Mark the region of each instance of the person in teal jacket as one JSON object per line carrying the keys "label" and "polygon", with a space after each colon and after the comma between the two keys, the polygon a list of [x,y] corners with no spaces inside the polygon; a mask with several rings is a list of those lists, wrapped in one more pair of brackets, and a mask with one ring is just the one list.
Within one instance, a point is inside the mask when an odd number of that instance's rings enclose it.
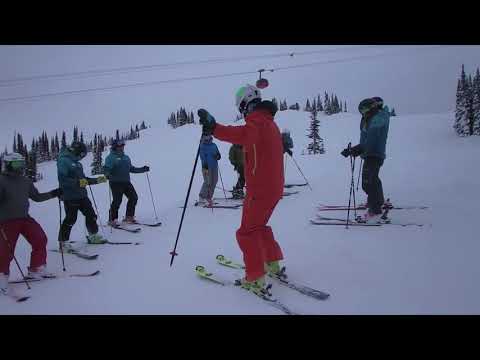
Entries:
{"label": "person in teal jacket", "polygon": [[221,155],[216,144],[213,141],[213,137],[210,135],[203,135],[201,139],[200,150],[200,157],[202,165],[202,173],[204,181],[201,188],[197,205],[212,205],[214,191],[218,180],[218,162],[221,158]]}
{"label": "person in teal jacket", "polygon": [[127,223],[136,223],[135,216],[135,209],[138,199],[135,189],[130,180],[130,173],[143,173],[149,171],[149,166],[144,166],[140,168],[132,166],[130,158],[124,152],[125,141],[121,140],[114,140],[111,146],[111,151],[105,160],[104,173],[108,179],[113,198],[109,213],[109,224],[112,226],[119,226],[118,220],[118,212],[124,194],[128,200],[126,210],[126,215],[123,221]]}
{"label": "person in teal jacket", "polygon": [[89,178],[85,176],[80,160],[86,156],[87,152],[86,146],[82,142],[74,141],[70,146],[61,151],[57,160],[57,169],[59,186],[62,191],[62,198],[64,205],[66,215],[61,225],[59,232],[59,236],[60,246],[67,252],[71,251],[72,247],[69,241],[71,230],[77,219],[78,210],[85,216],[86,226],[89,234],[87,238],[88,243],[93,244],[103,244],[108,241],[98,233],[97,217],[93,208],[86,189],[87,185],[91,185],[106,182],[105,176],[101,176],[97,178]]}
{"label": "person in teal jacket", "polygon": [[367,210],[361,221],[370,223],[378,221],[382,212],[382,207],[385,202],[382,183],[379,177],[379,171],[386,157],[386,144],[388,135],[390,114],[388,107],[383,105],[383,100],[379,97],[375,97],[362,100],[359,105],[359,111],[362,115],[360,126],[360,143],[353,147],[344,149],[341,154],[346,157],[351,156],[360,156],[364,161],[362,172],[362,188],[367,195]]}

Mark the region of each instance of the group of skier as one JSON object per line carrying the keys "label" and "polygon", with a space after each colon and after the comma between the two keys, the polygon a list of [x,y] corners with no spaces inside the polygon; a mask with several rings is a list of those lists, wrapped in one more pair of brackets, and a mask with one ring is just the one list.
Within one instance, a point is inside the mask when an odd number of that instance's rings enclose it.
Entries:
{"label": "group of skier", "polygon": [[[248,84],[239,89],[235,96],[237,109],[245,118],[245,126],[226,126],[221,124],[205,109],[198,110],[202,132],[199,154],[201,159],[204,182],[199,193],[199,202],[210,206],[218,178],[218,161],[222,157],[212,138],[231,143],[229,159],[239,176],[231,194],[236,198],[244,198],[241,223],[236,233],[236,238],[243,255],[246,276],[238,281],[238,285],[260,296],[269,294],[265,278],[266,274],[279,279],[287,279],[285,269],[280,262],[285,257],[268,222],[283,195],[284,183],[284,153],[293,156],[293,143],[288,129],[281,132],[274,120],[278,108],[272,101],[262,100],[260,89]],[[113,197],[109,213],[109,225],[118,226],[118,211],[124,194],[128,199],[125,222],[135,224],[135,208],[138,198],[130,179],[130,173],[141,173],[150,171],[148,166],[138,168],[131,165],[130,159],[124,152],[125,143],[117,140],[112,143],[110,155],[106,158],[103,175],[96,178],[85,177],[80,160],[86,156],[87,150],[84,144],[76,141],[62,151],[57,161],[59,188],[46,193],[39,193],[31,181],[23,176],[25,161],[20,154],[4,155],[0,180],[0,270],[0,290],[7,291],[9,268],[19,234],[23,234],[32,247],[32,253],[28,276],[37,277],[47,276],[46,263],[46,249],[47,237],[38,223],[28,215],[29,198],[35,201],[44,201],[57,197],[63,200],[66,215],[60,228],[58,239],[64,252],[72,248],[69,242],[71,230],[76,221],[79,210],[84,216],[88,232],[87,243],[102,244],[108,241],[98,233],[97,217],[88,196],[86,187],[108,181]],[[362,221],[369,222],[376,221],[381,212],[384,201],[382,185],[378,175],[384,160],[389,121],[389,112],[382,99],[377,97],[363,100],[358,107],[362,116],[360,124],[360,143],[341,152],[344,157],[361,156],[364,160],[362,182],[362,187],[368,196],[366,212]],[[242,190],[246,185],[246,193]]]}
{"label": "group of skier", "polygon": [[0,176],[0,293],[7,293],[11,261],[14,257],[15,248],[19,235],[23,235],[30,244],[32,248],[31,258],[27,278],[43,278],[53,276],[47,269],[47,237],[41,226],[29,214],[29,199],[38,202],[58,198],[64,202],[65,216],[59,230],[58,238],[60,250],[67,253],[76,250],[70,241],[70,235],[72,228],[76,222],[79,210],[83,215],[88,233],[86,237],[89,244],[105,244],[108,240],[99,234],[99,226],[97,222],[97,216],[87,193],[87,186],[109,182],[113,200],[110,207],[109,216],[109,224],[114,227],[119,226],[118,220],[118,211],[124,194],[128,199],[126,215],[123,221],[128,224],[136,223],[135,216],[135,208],[138,197],[133,186],[130,181],[130,173],[142,173],[150,171],[148,166],[138,168],[131,165],[130,159],[124,152],[125,143],[120,140],[113,140],[111,147],[111,151],[106,159],[104,169],[104,175],[94,178],[85,176],[81,162],[88,152],[84,143],[76,141],[62,150],[57,159],[57,169],[59,188],[46,193],[39,193],[32,181],[24,175],[25,169],[25,158],[20,154],[16,153],[4,155],[2,159],[2,170]]}

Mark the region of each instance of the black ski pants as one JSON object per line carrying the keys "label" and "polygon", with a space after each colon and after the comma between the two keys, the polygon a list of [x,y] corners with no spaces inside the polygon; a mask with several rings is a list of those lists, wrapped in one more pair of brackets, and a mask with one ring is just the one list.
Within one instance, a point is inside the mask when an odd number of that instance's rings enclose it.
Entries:
{"label": "black ski pants", "polygon": [[235,186],[235,189],[242,190],[244,190],[243,189],[245,185],[244,169],[242,165],[241,167],[236,167],[235,169],[238,173],[238,180]]}
{"label": "black ski pants", "polygon": [[368,157],[364,159],[362,174],[362,188],[367,195],[367,207],[369,211],[379,215],[382,211],[382,207],[384,203],[384,195],[383,190],[382,183],[379,177],[380,168],[383,164],[384,160],[380,158],[374,157]]}
{"label": "black ski pants", "polygon": [[126,210],[126,217],[135,217],[135,209],[138,199],[136,191],[131,182],[110,182],[110,188],[112,192],[112,198],[113,198],[109,214],[109,220],[118,219],[118,211],[122,201],[123,195],[125,195],[128,200]]}
{"label": "black ski pants", "polygon": [[71,230],[77,219],[78,211],[80,211],[84,216],[87,229],[90,234],[95,234],[98,232],[97,217],[90,201],[89,198],[83,198],[78,200],[65,200],[64,203],[65,213],[65,217],[59,231],[59,241],[68,241],[70,237]]}

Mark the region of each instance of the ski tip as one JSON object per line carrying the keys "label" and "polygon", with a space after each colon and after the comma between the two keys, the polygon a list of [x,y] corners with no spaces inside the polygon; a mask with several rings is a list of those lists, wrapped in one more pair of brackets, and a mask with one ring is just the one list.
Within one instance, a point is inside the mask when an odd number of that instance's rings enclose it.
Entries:
{"label": "ski tip", "polygon": [[16,302],[24,302],[30,298],[30,296],[23,296],[17,299],[16,298]]}

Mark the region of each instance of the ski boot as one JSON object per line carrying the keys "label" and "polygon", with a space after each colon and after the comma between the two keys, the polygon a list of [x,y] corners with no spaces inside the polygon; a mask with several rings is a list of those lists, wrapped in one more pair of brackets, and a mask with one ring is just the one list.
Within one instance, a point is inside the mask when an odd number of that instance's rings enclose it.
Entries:
{"label": "ski boot", "polygon": [[128,224],[137,224],[137,222],[134,216],[126,216],[122,221],[123,223]]}
{"label": "ski boot", "polygon": [[232,190],[232,198],[235,199],[244,199],[244,193],[242,189],[237,189],[234,188],[233,192]]}
{"label": "ski boot", "polygon": [[286,272],[286,268],[285,266],[281,267],[279,261],[273,261],[265,264],[265,269],[267,272],[268,276],[279,279],[280,280],[286,280],[287,278]]}
{"label": "ski boot", "polygon": [[62,241],[59,245],[59,251],[62,252],[62,248],[64,253],[70,253],[74,251],[76,251],[75,250],[72,244],[68,241]]}
{"label": "ski boot", "polygon": [[96,234],[91,234],[87,236],[87,243],[90,244],[104,244],[108,242],[108,240],[104,238],[100,235],[98,233]]}
{"label": "ski boot", "polygon": [[195,206],[203,206],[207,205],[207,199],[200,197],[199,196],[199,200],[195,203]]}
{"label": "ski boot", "polygon": [[31,279],[33,279],[54,278],[55,274],[52,273],[47,270],[46,265],[43,265],[36,268],[28,268],[28,273],[27,277]]}
{"label": "ski boot", "polygon": [[356,222],[360,223],[369,224],[374,224],[381,223],[381,219],[382,213],[377,214],[377,213],[370,212],[370,210],[367,210],[363,216],[358,215],[356,219]]}
{"label": "ski boot", "polygon": [[257,296],[267,298],[272,296],[270,290],[272,286],[271,284],[267,284],[263,275],[262,277],[254,281],[247,281],[246,278],[238,279],[234,282],[236,286],[240,286],[245,289],[252,292]]}
{"label": "ski boot", "polygon": [[109,220],[108,223],[108,225],[115,228],[116,227],[120,226],[120,224],[117,219],[112,219],[114,220]]}

